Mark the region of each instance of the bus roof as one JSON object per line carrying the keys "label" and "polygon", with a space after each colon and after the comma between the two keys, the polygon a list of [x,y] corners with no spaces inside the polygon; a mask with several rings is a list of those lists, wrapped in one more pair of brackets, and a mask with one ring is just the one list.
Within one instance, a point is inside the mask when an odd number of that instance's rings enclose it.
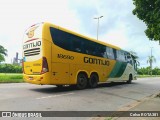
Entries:
{"label": "bus roof", "polygon": [[96,40],[96,39],[88,37],[78,33],[72,31],[65,28],[61,27],[57,25],[46,22],[44,22],[44,26],[53,27],[55,28],[66,32],[72,34],[83,38],[89,40],[103,45],[108,46],[115,49],[120,50],[121,50],[121,48],[113,45],[111,44]]}

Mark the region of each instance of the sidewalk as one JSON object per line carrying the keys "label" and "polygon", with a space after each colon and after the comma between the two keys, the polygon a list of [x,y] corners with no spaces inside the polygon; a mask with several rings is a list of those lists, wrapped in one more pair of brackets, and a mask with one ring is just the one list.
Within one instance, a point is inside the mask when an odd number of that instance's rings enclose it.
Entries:
{"label": "sidewalk", "polygon": [[[129,111],[160,111],[160,93],[152,97],[151,98],[146,100],[142,102],[136,106],[130,109]],[[114,118],[111,120],[160,120],[160,115],[159,113],[159,117],[124,117]]]}

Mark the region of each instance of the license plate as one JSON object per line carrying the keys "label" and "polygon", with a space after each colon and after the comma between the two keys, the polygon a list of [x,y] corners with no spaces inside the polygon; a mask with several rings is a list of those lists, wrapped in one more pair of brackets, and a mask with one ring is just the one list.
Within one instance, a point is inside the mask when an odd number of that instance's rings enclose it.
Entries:
{"label": "license plate", "polygon": [[33,80],[33,77],[29,77],[29,80]]}

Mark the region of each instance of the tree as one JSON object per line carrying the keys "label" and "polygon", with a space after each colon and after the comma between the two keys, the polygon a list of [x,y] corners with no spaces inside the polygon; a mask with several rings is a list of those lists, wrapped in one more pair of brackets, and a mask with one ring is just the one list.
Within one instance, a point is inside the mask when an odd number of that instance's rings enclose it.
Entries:
{"label": "tree", "polygon": [[[145,67],[147,68],[143,67],[141,68],[139,68],[137,72],[138,72],[139,75],[149,75],[150,69],[151,71],[150,67]],[[155,75],[160,75],[160,68],[156,67],[152,70],[152,74]]]}
{"label": "tree", "polygon": [[15,65],[11,64],[0,64],[0,73],[22,73],[22,66]]}
{"label": "tree", "polygon": [[133,0],[133,4],[135,5],[135,9],[133,10],[133,14],[135,15],[146,24],[147,28],[145,31],[146,36],[151,40],[153,40],[158,41],[159,39],[159,45],[160,43],[160,10],[159,12],[160,8],[160,0]]}
{"label": "tree", "polygon": [[150,70],[152,76],[152,63],[155,62],[156,62],[156,60],[154,56],[149,56],[147,62],[148,63],[150,64]]}
{"label": "tree", "polygon": [[160,75],[160,69],[157,67],[155,67],[152,72],[154,76],[155,75]]}
{"label": "tree", "polygon": [[4,48],[4,47],[0,45],[0,62],[6,61],[5,60],[4,56],[7,56],[7,49]]}

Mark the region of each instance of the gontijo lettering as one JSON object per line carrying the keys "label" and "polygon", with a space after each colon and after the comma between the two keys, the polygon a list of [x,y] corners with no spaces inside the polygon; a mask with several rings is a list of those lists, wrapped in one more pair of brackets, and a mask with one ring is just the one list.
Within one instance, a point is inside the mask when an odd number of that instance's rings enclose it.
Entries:
{"label": "gontijo lettering", "polygon": [[23,45],[23,49],[33,48],[34,47],[41,46],[41,41],[35,41],[37,42],[33,42],[28,44]]}
{"label": "gontijo lettering", "polygon": [[95,58],[84,57],[84,63],[96,64],[101,65],[105,65],[109,66],[110,62],[109,64],[109,61]]}

